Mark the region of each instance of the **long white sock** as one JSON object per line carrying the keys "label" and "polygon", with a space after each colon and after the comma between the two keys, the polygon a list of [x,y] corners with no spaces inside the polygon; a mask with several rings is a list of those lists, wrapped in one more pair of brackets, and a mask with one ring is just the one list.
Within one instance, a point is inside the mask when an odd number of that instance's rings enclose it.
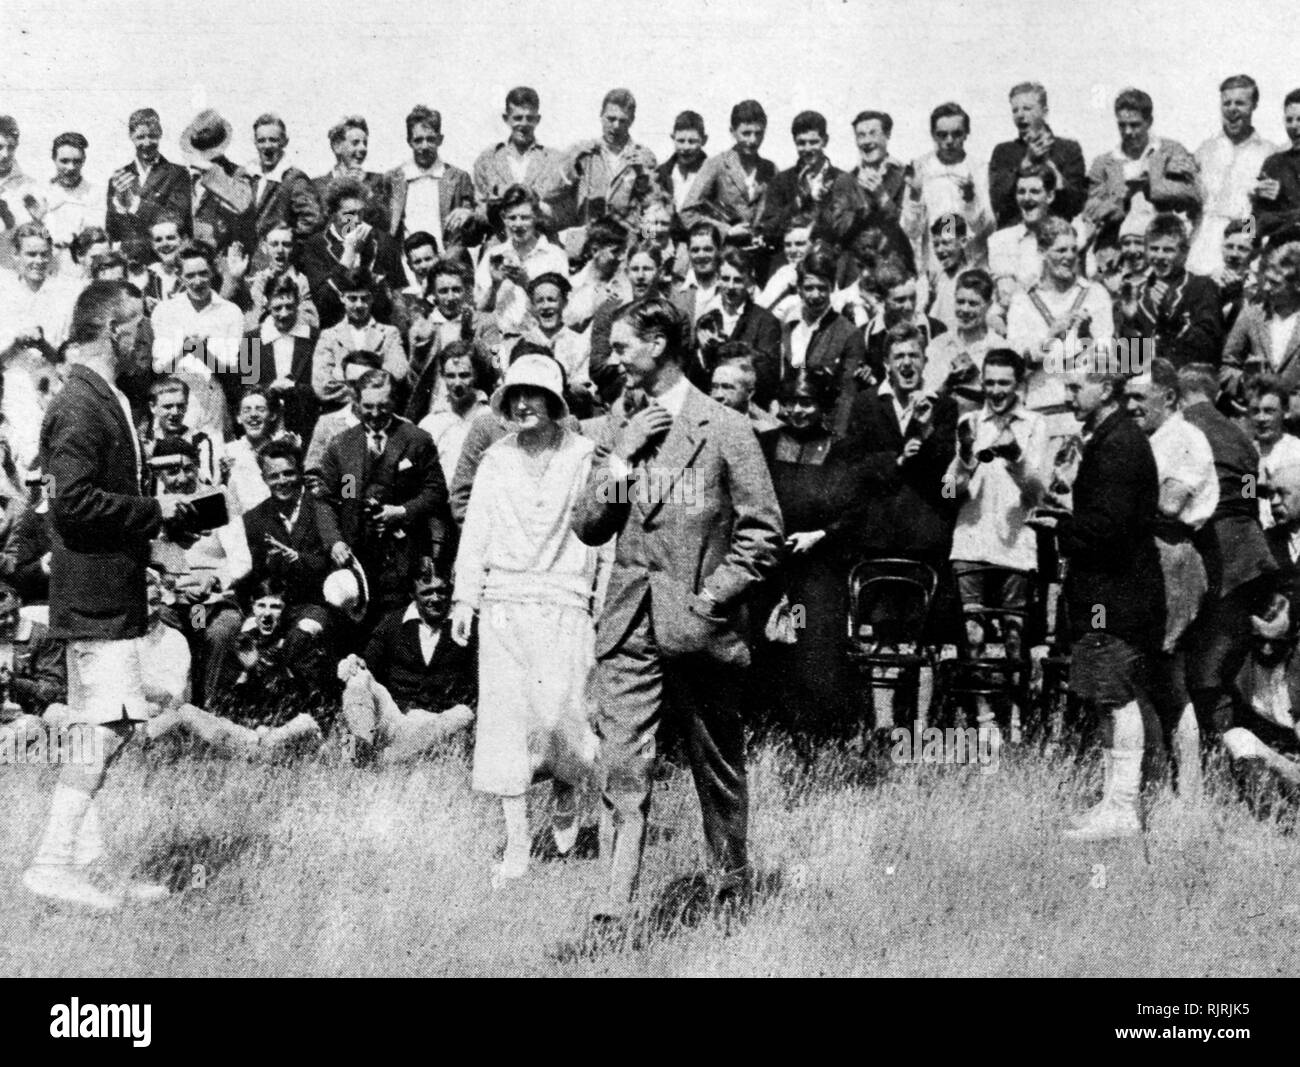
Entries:
{"label": "long white sock", "polygon": [[1111,800],[1117,804],[1136,808],[1141,784],[1141,766],[1144,744],[1144,727],[1140,708],[1135,700],[1112,711],[1113,735],[1112,747],[1113,763],[1112,789]]}
{"label": "long white sock", "polygon": [[515,796],[502,796],[501,801],[506,824],[507,840],[504,861],[507,866],[516,867],[526,866],[531,848],[531,840],[529,836],[527,814],[527,797],[525,793]]}
{"label": "long white sock", "polygon": [[1178,789],[1179,795],[1195,799],[1200,795],[1202,786],[1202,775],[1199,728],[1193,705],[1189,702],[1184,708],[1174,732],[1173,743],[1173,753],[1178,773]]}
{"label": "long white sock", "polygon": [[92,797],[83,818],[75,840],[73,862],[77,866],[86,866],[99,860],[104,854],[106,849],[96,800]]}
{"label": "long white sock", "polygon": [[92,794],[61,781],[55,787],[44,836],[33,863],[37,865],[67,866],[72,864],[77,837],[92,801]]}

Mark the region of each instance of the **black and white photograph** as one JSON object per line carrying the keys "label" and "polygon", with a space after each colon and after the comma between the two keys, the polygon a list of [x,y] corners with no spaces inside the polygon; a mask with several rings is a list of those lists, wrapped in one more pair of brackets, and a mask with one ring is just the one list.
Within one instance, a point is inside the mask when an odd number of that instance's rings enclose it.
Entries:
{"label": "black and white photograph", "polygon": [[0,976],[54,979],[40,1033],[148,1044],[149,1015],[92,1003],[68,979],[769,977],[1147,979],[1142,995],[1093,1013],[1097,1041],[1248,1041],[1266,1031],[1263,1003],[1160,982],[1300,976],[1300,81],[1293,7],[1271,0],[1048,4],[1038,0],[208,0],[8,0],[0,25]]}

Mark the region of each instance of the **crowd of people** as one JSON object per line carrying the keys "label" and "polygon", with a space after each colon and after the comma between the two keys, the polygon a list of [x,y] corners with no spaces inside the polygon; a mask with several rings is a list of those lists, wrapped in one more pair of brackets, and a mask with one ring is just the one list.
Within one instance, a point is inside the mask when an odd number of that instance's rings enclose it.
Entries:
{"label": "crowd of people", "polygon": [[[405,119],[410,158],[389,173],[366,169],[368,123],[348,115],[328,133],[337,166],[314,179],[290,163],[286,123],[270,112],[254,121],[255,160],[230,160],[231,124],[205,109],[180,136],[184,165],[161,157],[158,113],[143,107],[126,121],[135,156],[99,190],[81,176],[90,145],[77,131],[54,139],[50,180],[19,166],[19,123],[0,115],[0,501],[0,683],[6,745],[51,727],[96,729],[96,763],[64,768],[27,885],[34,893],[102,908],[163,892],[139,881],[106,890],[88,873],[104,852],[95,795],[125,742],[184,736],[232,755],[280,759],[330,750],[381,764],[414,759],[458,735],[473,736],[473,788],[500,798],[507,844],[493,884],[522,878],[530,860],[527,790],[540,777],[554,781],[552,838],[562,854],[575,845],[588,784],[601,793],[600,844],[611,878],[594,920],[619,924],[635,902],[657,754],[668,740],[694,773],[720,900],[748,886],[745,725],[765,724],[810,753],[930,712],[936,663],[1034,649],[1068,657],[1071,694],[1105,726],[1104,796],[1067,833],[1080,841],[1139,834],[1142,778],[1168,753],[1180,794],[1198,794],[1204,753],[1226,751],[1236,769],[1296,788],[1300,528],[1300,89],[1285,96],[1286,150],[1256,132],[1257,83],[1237,74],[1220,85],[1220,128],[1193,152],[1154,130],[1152,98],[1127,88],[1113,101],[1119,142],[1093,158],[1051,128],[1045,87],[1023,82],[1008,93],[1015,133],[983,164],[965,151],[971,120],[957,102],[932,110],[933,151],[907,164],[890,156],[891,116],[868,109],[851,119],[857,162],[846,172],[828,160],[828,119],[806,110],[790,126],[795,162],[783,170],[763,155],[768,117],[754,99],[731,109],[731,146],[710,157],[704,118],[681,111],[665,162],[632,138],[637,102],[625,88],[604,95],[599,136],[560,151],[538,142],[539,94],[520,86],[505,96],[506,136],[463,171],[442,158],[441,114],[417,105]],[[879,560],[905,560],[933,579],[915,626],[861,620],[851,575]],[[850,654],[873,639],[921,663],[913,685],[872,686]],[[1032,712],[1015,694],[978,691],[962,712],[982,730],[1018,734]]]}

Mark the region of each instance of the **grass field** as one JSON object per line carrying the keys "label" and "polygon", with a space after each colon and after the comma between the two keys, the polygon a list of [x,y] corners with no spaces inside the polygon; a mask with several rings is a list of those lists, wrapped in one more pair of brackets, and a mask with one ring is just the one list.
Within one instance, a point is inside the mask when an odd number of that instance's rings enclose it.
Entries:
{"label": "grass field", "polygon": [[[493,894],[488,875],[503,841],[496,804],[468,790],[468,760],[459,749],[407,770],[372,770],[312,763],[279,767],[200,757],[173,758],[130,750],[101,797],[110,849],[140,870],[186,887],[158,906],[133,906],[103,918],[49,906],[21,889],[21,871],[37,846],[56,770],[21,766],[0,767],[6,843],[0,863],[0,974],[39,976],[506,975],[1261,976],[1300,974],[1300,848],[1287,827],[1259,819],[1212,787],[1202,807],[1188,810],[1165,793],[1155,798],[1144,841],[1070,846],[1059,839],[1067,815],[1092,801],[1099,771],[1062,760],[1005,753],[997,773],[983,776],[967,767],[891,767],[881,776],[840,755],[805,771],[779,746],[756,751],[751,767],[753,851],[764,889],[744,916],[707,916],[696,925],[649,924],[618,947],[582,952],[584,919],[601,883],[603,864],[596,858],[537,861],[522,883]],[[690,776],[676,773],[657,787],[644,898],[652,904],[674,878],[697,869],[703,843]],[[542,826],[549,789],[537,789],[534,818]]]}

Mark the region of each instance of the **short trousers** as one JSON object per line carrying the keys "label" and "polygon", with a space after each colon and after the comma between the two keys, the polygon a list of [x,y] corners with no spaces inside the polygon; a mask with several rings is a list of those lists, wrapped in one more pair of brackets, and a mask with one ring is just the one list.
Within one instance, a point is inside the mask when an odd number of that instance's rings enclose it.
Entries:
{"label": "short trousers", "polygon": [[987,564],[963,560],[953,560],[951,564],[961,602],[964,610],[976,607],[1014,611],[1024,611],[1027,607],[1030,572],[1001,567],[991,568]]}
{"label": "short trousers", "polygon": [[1103,632],[1089,632],[1076,640],[1072,645],[1069,684],[1070,690],[1082,699],[1093,703],[1101,710],[1110,711],[1136,700],[1139,693],[1147,690],[1147,657],[1137,646],[1115,635]]}
{"label": "short trousers", "polygon": [[108,724],[124,720],[142,721],[148,718],[143,671],[139,641],[135,639],[83,639],[68,641],[67,660],[69,722]]}

